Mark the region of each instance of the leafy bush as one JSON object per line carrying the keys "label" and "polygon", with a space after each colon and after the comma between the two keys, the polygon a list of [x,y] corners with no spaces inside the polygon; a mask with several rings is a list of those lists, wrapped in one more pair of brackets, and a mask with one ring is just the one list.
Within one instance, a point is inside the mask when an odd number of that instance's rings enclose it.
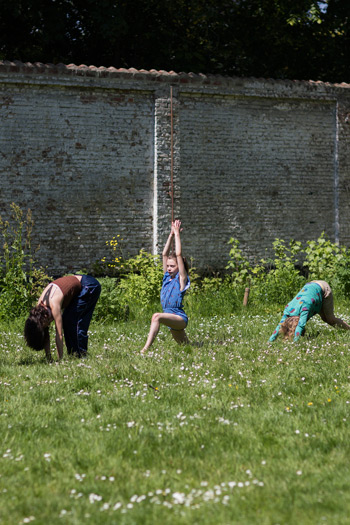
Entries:
{"label": "leafy bush", "polygon": [[254,282],[254,288],[255,294],[260,301],[272,303],[274,302],[283,303],[288,301],[295,294],[305,281],[305,277],[301,276],[300,272],[297,267],[302,249],[301,243],[293,240],[287,245],[285,241],[277,238],[273,244],[274,254],[274,258],[267,261],[263,260],[259,261],[261,265],[266,264],[267,268],[266,272],[262,272],[260,266]]}
{"label": "leafy bush", "polygon": [[141,249],[138,255],[125,261],[126,272],[120,281],[119,285],[123,292],[126,301],[130,303],[137,301],[143,308],[149,303],[159,299],[160,290],[163,276],[163,268],[158,255],[153,255]]}
{"label": "leafy bush", "polygon": [[330,241],[323,232],[319,238],[315,241],[308,241],[305,251],[306,255],[304,265],[308,270],[310,280],[313,279],[319,279],[326,280],[337,293],[344,296],[349,295],[350,291],[350,251],[344,247]]}
{"label": "leafy bush", "polygon": [[350,296],[350,254],[348,250],[337,266],[334,275],[332,279],[330,279],[330,283],[336,294],[343,297],[348,299]]}
{"label": "leafy bush", "polygon": [[232,245],[229,252],[229,256],[230,258],[225,269],[230,270],[231,280],[234,285],[243,286],[247,286],[253,276],[259,274],[260,267],[254,268],[250,263],[248,259],[244,256],[242,251],[239,247],[239,242],[237,239],[231,238],[228,243]]}
{"label": "leafy bush", "polygon": [[305,251],[306,257],[303,265],[307,268],[310,280],[315,279],[330,281],[332,280],[337,270],[338,265],[341,264],[346,254],[346,248],[332,243],[329,239],[325,238],[324,231],[316,241],[308,241]]}
{"label": "leafy bush", "polygon": [[[204,316],[210,316],[214,310],[222,315],[236,311],[242,304],[245,287],[250,287],[249,304],[255,306],[270,304],[283,304],[290,300],[304,284],[306,279],[320,279],[328,281],[339,298],[344,297],[350,293],[350,251],[330,242],[323,233],[316,241],[308,241],[305,250],[299,241],[292,240],[288,243],[278,237],[273,243],[274,256],[269,259],[260,259],[256,265],[252,264],[240,249],[238,239],[231,238],[229,242],[231,246],[227,265],[228,275],[201,278],[194,267],[190,269],[191,287],[185,298],[185,306],[191,316],[193,313]],[[115,260],[109,259],[119,273],[118,279],[112,278],[103,281],[101,298],[96,308],[96,319],[124,320],[128,304],[133,311],[157,307],[163,274],[162,264],[159,257],[142,250],[137,256],[123,261],[120,255],[116,255]],[[108,245],[115,254],[119,242],[114,238]],[[302,267],[309,273],[306,277],[301,271]]]}
{"label": "leafy bush", "polygon": [[301,243],[292,240],[288,246],[282,239],[276,239],[273,244],[274,253],[274,257],[268,260],[262,259],[255,265],[252,265],[244,255],[239,247],[239,240],[231,238],[229,242],[231,248],[229,253],[230,259],[226,267],[230,272],[231,282],[235,290],[243,297],[245,287],[249,287],[251,291],[250,302],[283,302],[287,301],[290,294],[294,294],[298,287],[304,281],[296,266],[298,262],[298,258],[302,250]]}
{"label": "leafy bush", "polygon": [[[336,294],[344,297],[350,294],[350,250],[333,243],[323,234],[315,241],[308,241],[305,250],[299,241],[291,240],[288,245],[284,240],[276,238],[273,244],[274,256],[269,260],[261,259],[254,267],[245,257],[240,249],[238,240],[231,238],[229,242],[232,246],[229,253],[230,259],[226,268],[231,270],[232,283],[236,286],[242,285],[249,286],[251,290],[250,302],[261,303],[284,303],[291,299],[307,280],[327,280]],[[306,277],[300,270],[300,266],[306,270]],[[243,298],[243,287],[241,293]]]}
{"label": "leafy bush", "polygon": [[111,277],[98,278],[101,285],[101,294],[94,311],[94,319],[98,321],[107,321],[111,322],[116,321],[126,321],[129,316],[129,306],[126,301],[125,297],[119,284],[118,279]]}

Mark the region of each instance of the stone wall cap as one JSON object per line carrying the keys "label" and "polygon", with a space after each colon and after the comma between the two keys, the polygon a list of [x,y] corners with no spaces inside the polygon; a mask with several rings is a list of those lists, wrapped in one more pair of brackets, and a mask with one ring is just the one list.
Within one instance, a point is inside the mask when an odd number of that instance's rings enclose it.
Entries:
{"label": "stone wall cap", "polygon": [[150,70],[130,68],[119,68],[112,66],[108,67],[82,64],[78,65],[72,63],[68,64],[58,63],[58,64],[35,62],[23,62],[16,60],[12,61],[6,60],[0,60],[0,73],[18,73],[32,75],[38,74],[61,75],[71,75],[93,77],[132,79],[160,82],[176,83],[180,85],[185,84],[204,84],[206,85],[227,87],[240,81],[256,81],[272,85],[298,85],[317,88],[317,86],[327,88],[338,87],[348,89],[350,88],[350,84],[345,82],[336,83],[314,80],[295,80],[266,78],[227,76],[215,74],[209,74],[189,72],[180,72],[150,69]]}

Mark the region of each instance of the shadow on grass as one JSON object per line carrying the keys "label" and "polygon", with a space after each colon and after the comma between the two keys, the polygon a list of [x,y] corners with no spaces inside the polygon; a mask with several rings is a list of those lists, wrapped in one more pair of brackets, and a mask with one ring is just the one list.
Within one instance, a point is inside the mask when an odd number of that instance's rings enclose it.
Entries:
{"label": "shadow on grass", "polygon": [[39,359],[34,356],[32,357],[26,356],[22,358],[21,358],[18,360],[17,360],[16,364],[20,366],[36,365],[39,363],[47,363],[46,358],[39,358]]}

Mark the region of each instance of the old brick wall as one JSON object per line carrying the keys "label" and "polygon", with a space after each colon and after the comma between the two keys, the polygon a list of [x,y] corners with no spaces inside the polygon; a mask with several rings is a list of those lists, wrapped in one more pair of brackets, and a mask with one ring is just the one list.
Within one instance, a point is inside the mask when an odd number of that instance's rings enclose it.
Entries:
{"label": "old brick wall", "polygon": [[339,191],[339,235],[340,241],[348,246],[350,245],[350,159],[350,104],[348,92],[340,92],[337,102],[337,125],[336,156],[335,160]]}
{"label": "old brick wall", "polygon": [[[237,237],[250,255],[261,254],[265,248],[270,248],[275,237],[305,240],[313,238],[324,230],[333,237],[334,231],[334,160],[334,104],[309,101],[275,100],[252,98],[219,97],[213,100],[195,100],[183,97],[180,116],[181,164],[181,179],[184,187],[180,201],[182,217],[191,223],[191,229],[206,239],[201,255],[210,266],[225,265],[227,254],[226,242],[232,236]],[[204,237],[201,230],[204,223],[208,226]],[[196,209],[194,217],[190,209]],[[197,150],[196,160],[192,155]]]}
{"label": "old brick wall", "polygon": [[171,217],[171,149],[170,92],[172,88],[173,118],[173,147],[174,213],[183,220],[183,251],[194,258],[197,268],[223,268],[227,261],[229,248],[227,242],[233,236],[239,239],[245,252],[254,258],[264,256],[275,237],[305,241],[326,231],[331,239],[350,244],[347,224],[350,218],[349,192],[350,184],[350,109],[349,86],[318,83],[211,77],[150,71],[142,71],[0,62],[0,213],[5,218],[11,201],[32,210],[35,223],[34,238],[40,244],[39,259],[54,274],[88,268],[107,253],[105,242],[118,234],[123,240],[124,255],[136,254],[140,248],[159,253],[168,234]]}

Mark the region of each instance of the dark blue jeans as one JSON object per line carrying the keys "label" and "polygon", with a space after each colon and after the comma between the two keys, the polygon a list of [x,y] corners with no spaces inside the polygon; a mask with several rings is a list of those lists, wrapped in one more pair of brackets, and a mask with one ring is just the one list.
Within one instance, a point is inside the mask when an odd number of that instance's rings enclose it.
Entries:
{"label": "dark blue jeans", "polygon": [[65,308],[62,316],[64,336],[68,354],[76,353],[79,357],[83,357],[87,354],[88,342],[88,330],[93,313],[95,307],[101,292],[101,285],[96,279],[88,275],[83,275],[81,281],[82,289],[78,296]]}

